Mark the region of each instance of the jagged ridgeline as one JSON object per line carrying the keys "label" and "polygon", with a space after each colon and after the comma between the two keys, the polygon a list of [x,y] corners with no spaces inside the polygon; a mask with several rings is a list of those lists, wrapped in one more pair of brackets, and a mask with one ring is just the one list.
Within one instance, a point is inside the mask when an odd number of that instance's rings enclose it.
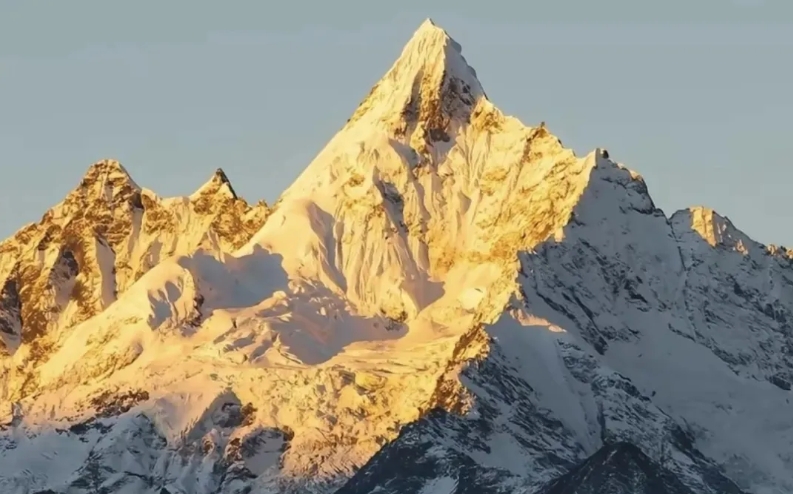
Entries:
{"label": "jagged ridgeline", "polygon": [[699,206],[667,215],[654,205],[643,179],[601,148],[579,158],[543,125],[527,126],[492,105],[456,41],[428,20],[335,136],[271,208],[242,201],[220,171],[190,197],[163,199],[136,185],[116,161],[92,165],[81,185],[41,220],[0,245],[0,424],[0,492],[195,494],[235,493],[400,494],[526,493],[760,494],[793,492],[793,417],[790,413],[793,265],[789,251],[756,243],[714,211]]}
{"label": "jagged ridgeline", "polygon": [[50,346],[52,333],[69,328],[92,317],[105,309],[142,276],[162,260],[174,255],[190,253],[202,246],[212,245],[228,250],[240,247],[263,225],[269,210],[263,202],[251,207],[236,195],[224,172],[218,169],[207,183],[191,196],[162,199],[149,190],[141,189],[118,161],[105,160],[93,164],[75,189],[60,203],[45,213],[40,222],[28,225],[0,245],[0,352],[13,355],[24,342],[30,348]]}

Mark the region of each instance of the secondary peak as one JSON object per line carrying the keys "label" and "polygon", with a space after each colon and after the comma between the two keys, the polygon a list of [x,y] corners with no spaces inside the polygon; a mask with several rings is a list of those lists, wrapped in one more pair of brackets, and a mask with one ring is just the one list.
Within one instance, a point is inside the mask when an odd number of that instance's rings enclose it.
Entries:
{"label": "secondary peak", "polygon": [[232,186],[230,181],[224,171],[218,167],[208,181],[197,190],[192,196],[193,197],[213,195],[220,193],[227,195],[235,199],[238,197]]}

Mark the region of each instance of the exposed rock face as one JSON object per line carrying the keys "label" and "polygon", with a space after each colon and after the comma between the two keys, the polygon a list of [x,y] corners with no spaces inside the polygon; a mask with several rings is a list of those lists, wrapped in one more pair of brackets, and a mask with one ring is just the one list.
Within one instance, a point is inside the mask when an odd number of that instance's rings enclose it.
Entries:
{"label": "exposed rock face", "polygon": [[38,225],[28,226],[0,247],[0,336],[10,356],[0,360],[0,403],[9,403],[0,437],[0,491],[78,493],[323,493],[353,494],[570,493],[781,494],[793,491],[790,330],[793,313],[793,265],[788,251],[755,243],[719,214],[700,207],[667,216],[653,204],[644,180],[600,149],[578,158],[542,125],[530,128],[491,105],[458,44],[428,21],[336,136],[272,208],[246,206],[221,171],[189,198],[161,199],[137,187],[116,162],[92,166],[84,183]]}

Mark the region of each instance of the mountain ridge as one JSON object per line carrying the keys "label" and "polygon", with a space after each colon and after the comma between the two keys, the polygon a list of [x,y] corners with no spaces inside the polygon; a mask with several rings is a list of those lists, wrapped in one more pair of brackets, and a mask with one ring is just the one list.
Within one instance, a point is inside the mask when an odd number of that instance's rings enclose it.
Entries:
{"label": "mountain ridge", "polygon": [[[24,340],[23,321],[28,321],[30,343],[44,332],[48,322],[37,320],[37,314],[44,312],[50,315],[72,310],[75,324],[91,316],[98,310],[105,308],[122,292],[158,261],[180,250],[187,252],[206,242],[227,244],[230,248],[247,239],[245,231],[255,229],[263,223],[269,209],[263,202],[251,209],[237,197],[221,169],[194,194],[187,198],[161,199],[150,190],[141,188],[117,160],[102,160],[91,165],[77,186],[63,200],[45,213],[40,222],[29,224],[0,244],[0,274],[7,308],[0,307],[5,330],[0,335],[3,350],[13,352],[20,341]],[[58,289],[58,282],[66,283],[63,293],[53,295],[63,298],[85,299],[85,306],[68,308],[68,300],[51,301],[55,306],[40,309],[32,300],[45,298],[42,293]],[[97,276],[103,278],[101,293],[89,293],[81,296],[76,293],[83,284],[92,285],[92,281],[83,279],[80,273],[82,264],[92,264]],[[53,274],[39,287],[32,281],[42,269]],[[197,230],[190,239],[187,230]],[[209,220],[209,224],[201,225],[202,218]],[[239,219],[230,220],[230,215],[237,215]],[[233,233],[230,228],[242,230]]]}
{"label": "mountain ridge", "polygon": [[[578,158],[542,125],[530,128],[491,105],[455,41],[430,21],[421,25],[400,56],[347,122],[271,208],[244,204],[221,170],[189,198],[163,199],[137,186],[118,162],[99,162],[73,204],[49,215],[46,231],[78,225],[79,252],[69,236],[43,242],[43,231],[31,231],[25,243],[48,246],[53,255],[26,260],[37,306],[22,306],[23,290],[5,290],[18,259],[0,252],[0,281],[5,279],[0,321],[22,336],[31,319],[18,314],[54,314],[0,361],[0,399],[11,404],[0,433],[0,486],[12,492],[268,492],[461,494],[465,492],[536,493],[556,482],[572,486],[581,467],[607,478],[613,463],[597,461],[599,452],[640,450],[646,457],[633,481],[663,464],[665,487],[704,493],[782,493],[793,486],[788,449],[793,437],[793,424],[784,412],[789,404],[793,271],[788,254],[757,244],[709,209],[693,208],[667,217],[653,202],[642,176],[615,162],[603,148]],[[89,310],[75,304],[75,279],[88,289]],[[116,272],[130,251],[136,265]]]}

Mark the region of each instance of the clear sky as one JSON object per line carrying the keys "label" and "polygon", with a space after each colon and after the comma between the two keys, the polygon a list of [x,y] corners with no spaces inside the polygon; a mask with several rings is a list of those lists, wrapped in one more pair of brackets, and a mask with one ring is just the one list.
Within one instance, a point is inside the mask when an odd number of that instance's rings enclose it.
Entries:
{"label": "clear sky", "polygon": [[689,205],[706,205],[731,218],[736,225],[761,242],[793,246],[793,162],[793,1],[789,0],[521,0],[283,1],[138,0],[134,2],[0,0],[0,239],[39,217],[76,185],[90,163],[108,157],[120,160],[138,183],[164,196],[189,194],[222,166],[239,193],[249,200],[275,200],[352,113],[372,85],[383,75],[422,20],[429,16],[457,40],[495,105],[531,125],[542,121],[580,155],[598,146],[645,177],[656,203],[669,214]]}

